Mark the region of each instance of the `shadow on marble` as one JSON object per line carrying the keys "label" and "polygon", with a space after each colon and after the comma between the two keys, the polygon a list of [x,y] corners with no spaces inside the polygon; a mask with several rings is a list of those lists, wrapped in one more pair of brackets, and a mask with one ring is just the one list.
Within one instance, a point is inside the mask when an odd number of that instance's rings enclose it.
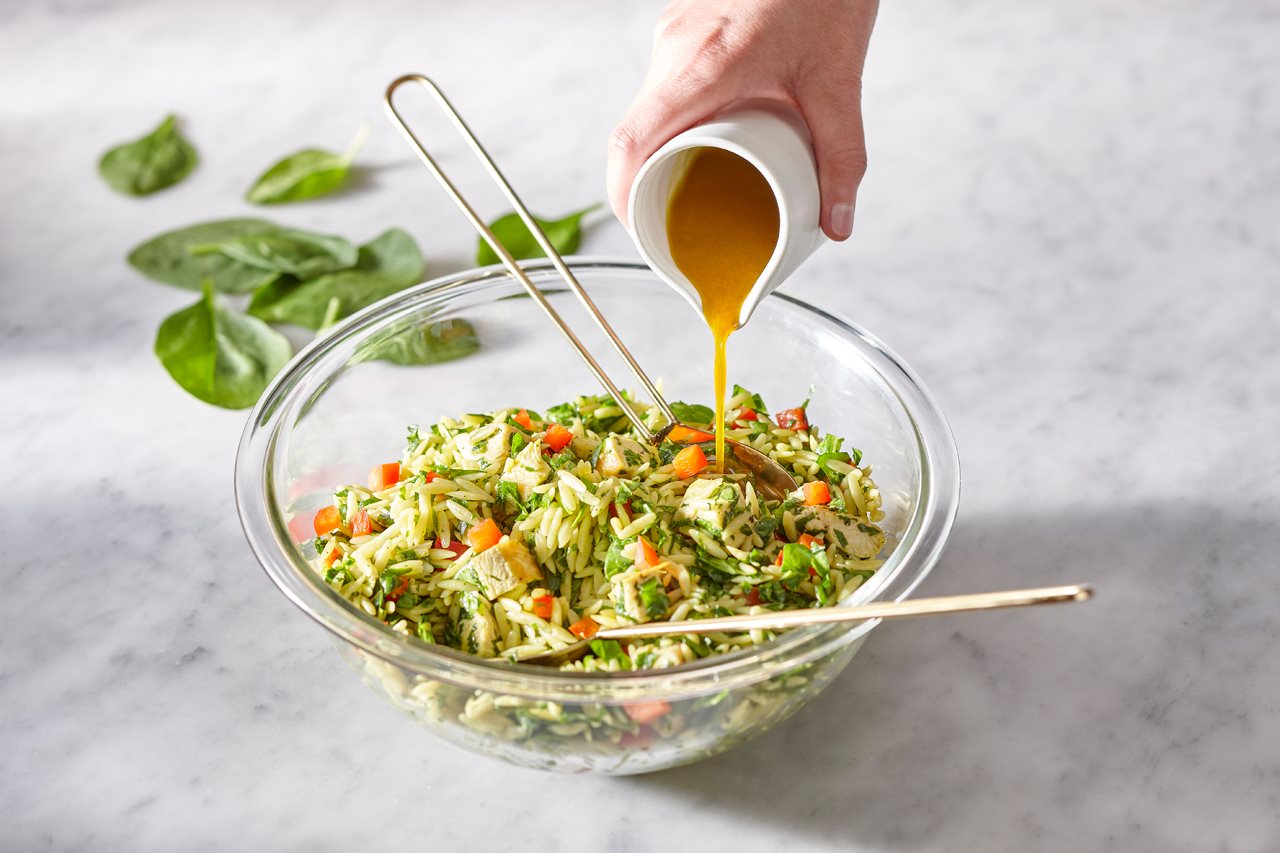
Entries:
{"label": "shadow on marble", "polygon": [[1276,793],[1280,769],[1280,672],[1273,604],[1280,599],[1280,574],[1272,570],[1280,547],[1280,520],[1224,514],[1214,507],[1181,505],[1137,507],[1119,514],[1085,509],[1049,517],[963,518],[950,548],[921,595],[1081,581],[1094,582],[1099,595],[1085,605],[883,624],[839,680],[799,715],[758,740],[708,762],[622,783],[708,811],[727,813],[760,831],[818,844],[858,844],[860,849],[1265,849],[1280,837]]}

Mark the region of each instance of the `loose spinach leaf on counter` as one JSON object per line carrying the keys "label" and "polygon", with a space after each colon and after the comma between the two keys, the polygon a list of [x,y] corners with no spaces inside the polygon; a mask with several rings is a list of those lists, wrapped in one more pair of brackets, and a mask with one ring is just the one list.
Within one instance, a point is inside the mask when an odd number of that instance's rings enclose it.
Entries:
{"label": "loose spinach leaf on counter", "polygon": [[[545,253],[530,231],[516,213],[510,213],[494,221],[489,227],[516,260],[543,257]],[[544,220],[538,217],[534,218],[558,252],[562,254],[569,254],[577,250],[581,240],[581,218],[602,206],[598,203],[556,220]],[[476,259],[478,265],[498,264],[501,260],[484,239],[478,238]]]}
{"label": "loose spinach leaf on counter", "polygon": [[221,254],[237,262],[260,269],[294,276],[305,279],[354,267],[357,263],[358,253],[356,247],[344,238],[284,228],[260,234],[243,235],[218,242],[194,246],[188,250],[194,255]]}
{"label": "loose spinach leaf on counter", "polygon": [[99,162],[99,173],[110,187],[127,195],[144,196],[178,183],[194,169],[198,161],[196,150],[181,134],[177,128],[175,116],[169,114],[155,130],[140,139],[109,149]]}
{"label": "loose spinach leaf on counter", "polygon": [[351,314],[384,297],[417,283],[421,279],[424,263],[422,255],[412,237],[401,229],[391,229],[359,249],[356,267],[303,281],[282,278],[269,283],[254,294],[248,309],[249,314],[270,322],[290,323],[315,330]]}
{"label": "loose spinach leaf on counter", "polygon": [[473,326],[464,319],[455,318],[401,331],[371,345],[357,356],[360,361],[380,360],[400,365],[415,366],[443,363],[463,358],[477,351],[480,345]]}
{"label": "loose spinach leaf on counter", "polygon": [[237,218],[197,224],[162,234],[136,247],[128,256],[128,262],[141,273],[154,280],[199,292],[205,282],[210,283],[216,292],[237,294],[251,292],[276,279],[278,273],[247,265],[221,253],[193,254],[191,249],[244,237],[279,232],[279,226],[263,219]]}
{"label": "loose spinach leaf on counter", "polygon": [[345,182],[352,170],[352,165],[369,132],[368,127],[362,127],[345,153],[339,155],[319,149],[304,149],[284,158],[273,165],[257,179],[246,195],[249,201],[258,204],[275,204],[307,200],[333,192]]}
{"label": "loose spinach leaf on counter", "polygon": [[199,302],[166,318],[160,326],[155,343],[155,352],[170,375],[187,391],[203,401],[226,408],[237,409],[252,406],[275,375],[289,360],[293,352],[285,337],[257,319],[236,314],[220,304],[211,285],[206,284]]}
{"label": "loose spinach leaf on counter", "polygon": [[715,418],[714,410],[704,405],[686,403],[677,401],[670,404],[671,410],[682,423],[698,425],[713,425]]}

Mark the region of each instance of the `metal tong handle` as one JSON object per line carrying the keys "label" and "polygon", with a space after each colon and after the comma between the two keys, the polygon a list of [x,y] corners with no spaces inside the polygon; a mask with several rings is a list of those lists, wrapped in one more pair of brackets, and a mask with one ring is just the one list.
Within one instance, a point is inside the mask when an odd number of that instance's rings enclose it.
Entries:
{"label": "metal tong handle", "polygon": [[649,442],[655,437],[629,402],[566,322],[550,304],[510,253],[475,211],[408,126],[393,104],[393,95],[404,83],[417,82],[429,91],[443,112],[447,115],[528,228],[563,280],[575,294],[670,422],[674,424],[678,420],[654,384],[647,376],[570,270],[548,238],[476,137],[437,85],[425,75],[409,74],[398,78],[390,84],[383,99],[389,117],[473,226],[500,258],[504,265],[560,330],[598,380],[609,392],[642,437]]}

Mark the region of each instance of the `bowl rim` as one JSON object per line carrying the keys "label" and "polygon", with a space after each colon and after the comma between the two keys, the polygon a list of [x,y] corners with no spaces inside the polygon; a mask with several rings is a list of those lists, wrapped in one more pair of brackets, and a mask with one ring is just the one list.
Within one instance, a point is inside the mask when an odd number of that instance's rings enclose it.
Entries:
{"label": "bowl rim", "polygon": [[[865,635],[881,620],[794,629],[760,645],[672,668],[618,672],[579,672],[478,657],[401,634],[342,599],[301,557],[283,518],[277,513],[272,470],[278,439],[308,401],[297,392],[319,360],[339,345],[356,341],[431,303],[491,287],[519,285],[503,266],[497,265],[448,274],[413,286],[372,304],[335,325],[298,352],[264,392],[247,420],[237,451],[234,480],[236,506],[249,547],[274,584],[305,613],[338,638],[396,667],[459,686],[555,701],[590,695],[593,700],[693,696],[766,680],[827,655]],[[869,332],[842,317],[776,291],[768,297],[832,325],[865,356],[869,365],[897,398],[915,436],[920,456],[920,494],[897,547],[877,572],[846,604],[907,598],[935,566],[949,537],[958,509],[961,470],[952,431],[932,395],[907,364]],[[574,273],[590,270],[642,274],[654,284],[669,287],[643,263],[627,258],[572,256],[564,259]],[[539,259],[520,263],[535,281],[555,271],[549,260]],[[547,293],[565,288],[545,285]]]}

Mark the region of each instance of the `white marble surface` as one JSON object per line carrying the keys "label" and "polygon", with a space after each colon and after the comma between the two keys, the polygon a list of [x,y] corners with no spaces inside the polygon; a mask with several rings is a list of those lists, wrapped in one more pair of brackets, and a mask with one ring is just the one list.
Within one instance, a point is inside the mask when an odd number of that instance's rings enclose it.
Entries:
{"label": "white marble surface", "polygon": [[[613,780],[546,776],[471,757],[412,729],[346,671],[325,637],[269,584],[245,546],[231,503],[231,466],[243,418],[188,399],[152,359],[154,326],[189,297],[139,280],[122,261],[132,244],[176,223],[249,211],[239,195],[266,161],[302,143],[341,147],[362,120],[376,124],[365,161],[378,167],[356,193],[279,211],[280,219],[362,237],[399,223],[421,238],[436,273],[465,267],[471,238],[379,116],[378,92],[395,73],[421,68],[439,77],[538,208],[553,213],[602,197],[605,137],[641,78],[655,3],[5,2],[0,9],[0,431],[4,549],[0,554],[0,848],[7,850],[339,849],[492,850],[788,850],[1273,850],[1280,847],[1280,334],[1280,9],[1275,2],[885,2],[865,82],[871,163],[852,244],[823,250],[790,288],[872,328],[918,368],[953,420],[966,474],[961,522],[926,594],[1090,579],[1100,596],[1084,608],[885,625],[833,687],[783,728],[714,761],[649,777]],[[140,202],[110,194],[93,173],[98,153],[170,111],[180,112],[204,159],[187,184]],[[609,223],[590,234],[585,252],[631,253],[622,229]]]}

